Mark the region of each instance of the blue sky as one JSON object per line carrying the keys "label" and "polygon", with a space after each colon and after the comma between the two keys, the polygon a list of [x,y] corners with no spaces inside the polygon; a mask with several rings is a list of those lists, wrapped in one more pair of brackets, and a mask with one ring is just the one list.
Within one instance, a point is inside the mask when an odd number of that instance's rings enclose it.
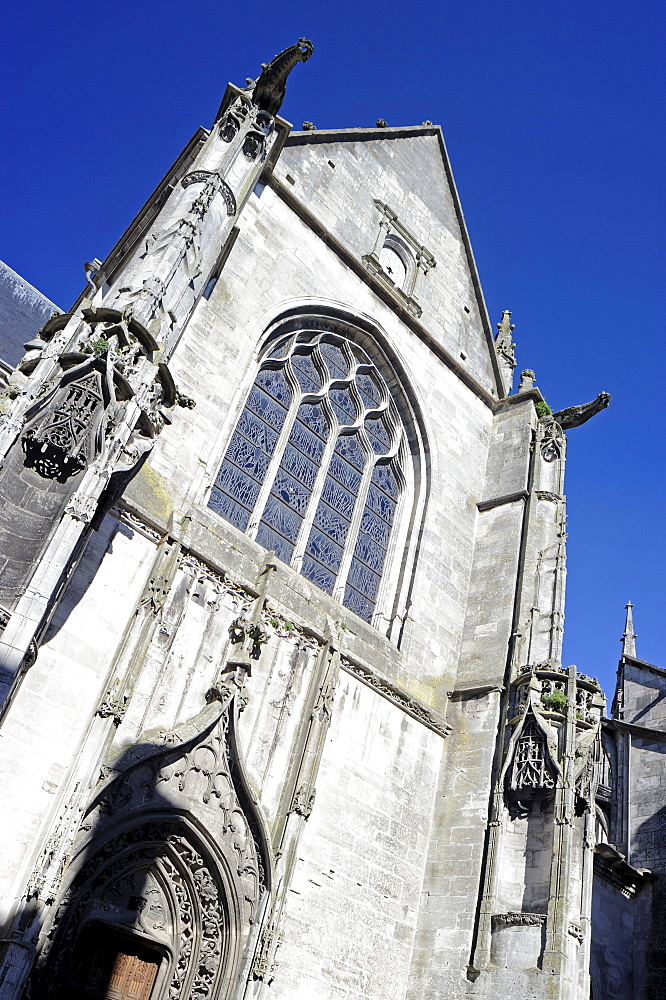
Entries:
{"label": "blue sky", "polygon": [[69,306],[82,287],[82,262],[104,257],[198,125],[210,125],[228,79],[241,84],[278,51],[303,34],[315,43],[315,55],[292,74],[282,114],[298,127],[307,118],[321,128],[373,125],[378,116],[397,126],[433,120],[444,130],[492,320],[512,309],[519,368],[535,368],[539,386],[554,409],[591,399],[602,389],[614,395],[610,408],[570,434],[566,490],[569,503],[568,579],[565,660],[600,678],[611,693],[626,600],[634,601],[638,656],[666,667],[664,584],[666,497],[663,424],[664,330],[664,58],[666,7],[660,0],[425,0],[418,4],[340,0],[335,5],[312,2],[153,2],[120,0],[112,5],[31,2],[11,5],[4,14],[0,77],[5,102],[0,173],[3,193],[0,257],[62,307]]}

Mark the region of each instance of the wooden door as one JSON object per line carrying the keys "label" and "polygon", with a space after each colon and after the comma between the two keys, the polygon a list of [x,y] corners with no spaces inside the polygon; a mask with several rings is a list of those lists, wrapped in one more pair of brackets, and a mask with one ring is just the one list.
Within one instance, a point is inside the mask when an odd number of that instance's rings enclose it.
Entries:
{"label": "wooden door", "polygon": [[67,980],[70,988],[66,996],[80,1000],[150,1000],[160,963],[160,957],[158,953],[138,940],[118,933],[103,925],[99,924],[86,928],[79,940]]}
{"label": "wooden door", "polygon": [[106,1000],[149,1000],[157,974],[159,962],[155,954],[144,948],[129,948],[125,946],[122,950],[118,951],[114,957],[111,973],[106,991],[103,995]]}

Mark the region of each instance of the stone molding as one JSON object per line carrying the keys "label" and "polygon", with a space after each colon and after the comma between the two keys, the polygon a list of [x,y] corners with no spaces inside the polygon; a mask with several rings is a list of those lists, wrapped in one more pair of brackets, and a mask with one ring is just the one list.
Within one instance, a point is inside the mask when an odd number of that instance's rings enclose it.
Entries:
{"label": "stone molding", "polygon": [[[443,737],[449,734],[452,728],[441,715],[397,685],[381,677],[369,667],[348,656],[341,650],[341,668],[375,690],[382,696],[432,731]],[[316,649],[326,644],[326,637],[287,619],[283,613],[277,611],[275,602],[269,599],[265,603],[261,617],[263,625],[280,639],[296,642],[300,647]],[[242,604],[247,605],[258,596],[248,588],[231,580],[225,573],[215,569],[204,563],[191,549],[183,548],[181,566],[188,567],[198,573],[200,578],[212,581],[220,592],[231,594]],[[158,540],[162,538],[156,530],[142,520],[139,515],[122,507],[113,512],[124,523],[148,537]]]}
{"label": "stone molding", "polygon": [[545,924],[547,915],[527,912],[511,912],[500,914],[494,914],[492,917],[493,926],[503,927],[510,926],[540,926]]}
{"label": "stone molding", "polygon": [[524,501],[528,499],[529,495],[527,491],[522,490],[514,493],[483,501],[477,502],[477,508],[480,512],[484,512],[495,507],[517,502],[518,501]]}
{"label": "stone molding", "polygon": [[427,707],[424,703],[382,678],[368,667],[354,661],[343,655],[340,659],[341,669],[357,678],[377,692],[386,699],[432,731],[445,738],[451,732],[453,727],[446,723],[442,717]]}

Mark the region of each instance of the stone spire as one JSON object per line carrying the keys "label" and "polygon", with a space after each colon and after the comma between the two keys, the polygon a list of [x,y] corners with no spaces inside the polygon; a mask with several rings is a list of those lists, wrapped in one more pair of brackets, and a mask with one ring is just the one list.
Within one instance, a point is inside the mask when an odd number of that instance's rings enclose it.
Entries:
{"label": "stone spire", "polygon": [[497,325],[498,332],[495,338],[495,349],[497,354],[505,392],[510,394],[513,384],[513,374],[517,363],[515,357],[515,344],[512,339],[512,333],[515,327],[510,321],[511,311],[504,309],[501,321]]}
{"label": "stone spire", "polygon": [[631,601],[626,606],[626,617],[625,628],[622,640],[622,656],[636,658],[636,646],[635,641],[637,637],[634,632],[633,619],[633,605]]}

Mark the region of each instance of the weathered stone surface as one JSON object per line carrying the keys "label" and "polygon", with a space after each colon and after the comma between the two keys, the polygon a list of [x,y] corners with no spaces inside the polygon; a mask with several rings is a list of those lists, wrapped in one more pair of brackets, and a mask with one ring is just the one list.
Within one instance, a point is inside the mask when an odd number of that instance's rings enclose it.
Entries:
{"label": "weathered stone surface", "polygon": [[[15,637],[45,593],[22,586],[47,539],[53,613],[34,661],[13,689],[2,729],[0,794],[8,805],[2,829],[5,967],[0,1000],[18,1000],[37,954],[45,977],[65,969],[79,928],[101,919],[162,949],[160,987],[171,996],[344,1000],[424,997],[587,1000],[589,959],[594,793],[602,698],[594,681],[561,666],[565,565],[564,436],[557,422],[537,415],[538,389],[504,399],[510,379],[500,370],[441,136],[436,127],[305,133],[287,138],[288,124],[268,114],[280,91],[278,84],[230,88],[211,132],[196,135],[127,237],[91,281],[92,316],[113,304],[116,322],[140,322],[154,366],[169,354],[172,423],[154,434],[136,477],[108,500],[116,505],[51,546],[64,516],[49,507],[38,531],[26,513],[41,507],[22,468],[7,467],[6,532],[13,531],[19,608],[5,627]],[[371,621],[365,621],[302,574],[298,555],[289,566],[254,541],[252,516],[244,532],[209,508],[208,498],[269,344],[287,334],[335,336],[365,353],[390,395],[401,485]],[[645,674],[627,670],[625,711],[632,727],[648,712],[652,729],[633,744],[631,765],[653,783],[660,779],[661,701],[645,698]],[[659,822],[639,794],[628,838],[647,866],[661,849]],[[288,440],[278,427],[268,452],[249,439],[243,470],[258,482]],[[349,534],[339,543],[341,567],[357,556],[348,542],[365,516],[352,497]],[[150,900],[194,930],[178,941],[175,918],[148,922]],[[333,449],[332,432],[307,489],[320,489]],[[280,494],[283,507],[306,492],[294,473]],[[84,890],[95,865],[109,884]],[[304,498],[303,533],[317,517]],[[127,874],[129,860],[143,873],[143,888]],[[321,406],[333,422],[333,391]],[[514,348],[505,328],[504,361]],[[47,957],[51,940],[62,958]]]}

